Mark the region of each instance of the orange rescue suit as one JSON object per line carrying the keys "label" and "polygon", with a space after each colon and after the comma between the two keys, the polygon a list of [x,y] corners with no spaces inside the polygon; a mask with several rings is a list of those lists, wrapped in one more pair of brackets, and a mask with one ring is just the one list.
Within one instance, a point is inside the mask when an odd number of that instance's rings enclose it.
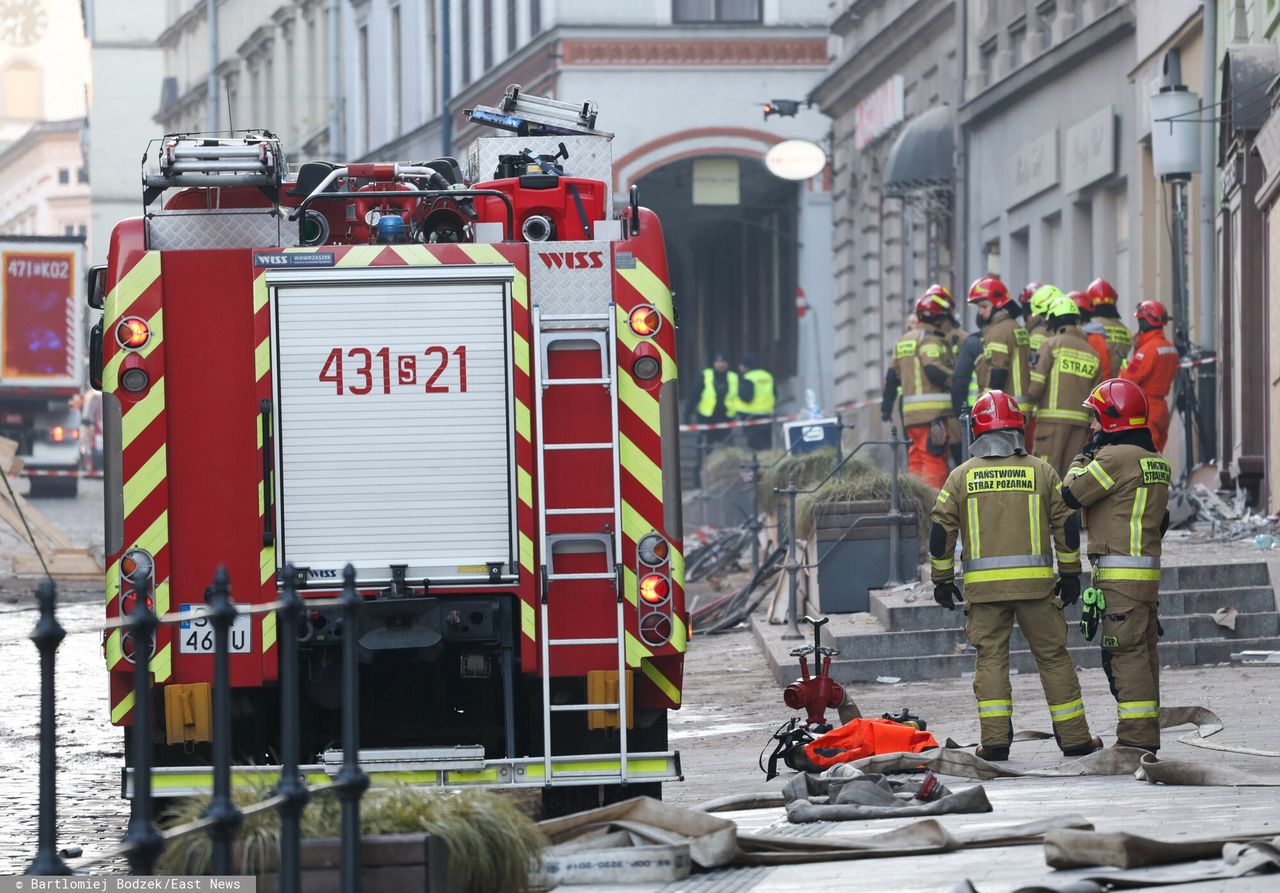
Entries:
{"label": "orange rescue suit", "polygon": [[1137,334],[1132,358],[1127,366],[1120,372],[1120,377],[1134,382],[1144,391],[1149,403],[1149,424],[1156,448],[1162,452],[1167,442],[1170,416],[1166,400],[1179,367],[1179,358],[1177,350],[1166,338],[1163,329],[1154,328]]}
{"label": "orange rescue suit", "polygon": [[918,730],[913,726],[882,719],[855,719],[833,730],[804,746],[805,755],[810,763],[822,770],[842,762],[848,762],[879,754],[898,753],[920,753],[940,746],[932,734]]}

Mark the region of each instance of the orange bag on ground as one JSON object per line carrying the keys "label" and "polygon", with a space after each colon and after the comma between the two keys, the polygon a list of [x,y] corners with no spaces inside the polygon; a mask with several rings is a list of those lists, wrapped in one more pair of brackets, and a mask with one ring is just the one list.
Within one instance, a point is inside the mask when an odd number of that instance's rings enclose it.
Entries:
{"label": "orange bag on ground", "polygon": [[931,733],[921,731],[913,726],[883,719],[855,719],[829,732],[803,747],[804,756],[813,768],[806,767],[806,771],[819,771],[840,763],[853,761],[870,756],[889,753],[918,753],[941,746]]}

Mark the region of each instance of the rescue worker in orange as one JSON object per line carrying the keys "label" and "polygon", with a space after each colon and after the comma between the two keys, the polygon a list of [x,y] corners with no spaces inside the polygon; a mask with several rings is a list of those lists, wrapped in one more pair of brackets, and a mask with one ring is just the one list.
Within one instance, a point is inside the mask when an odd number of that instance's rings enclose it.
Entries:
{"label": "rescue worker in orange", "polygon": [[1162,538],[1168,527],[1168,490],[1171,479],[1171,465],[1156,451],[1147,422],[1148,404],[1140,387],[1124,378],[1102,381],[1083,404],[1094,416],[1094,439],[1069,470],[1061,492],[1067,506],[1082,509],[1089,533],[1088,552],[1093,569],[1092,584],[1082,609],[1082,630],[1088,640],[1101,631],[1102,664],[1117,703],[1117,744],[1156,752],[1160,745],[1158,641],[1161,629],[1157,616]]}
{"label": "rescue worker in orange", "polygon": [[1121,320],[1117,304],[1117,294],[1113,286],[1105,279],[1097,278],[1089,286],[1086,292],[1093,306],[1094,321],[1102,327],[1109,350],[1110,358],[1110,373],[1103,377],[1119,376],[1128,361],[1132,345],[1132,334]]}
{"label": "rescue worker in orange", "polygon": [[[929,546],[935,602],[951,611],[962,598],[955,581],[954,551],[957,537],[961,540],[967,638],[977,651],[974,687],[981,730],[980,758],[997,761],[1007,760],[1012,737],[1013,700],[1009,674],[1009,643],[1015,619],[1032,652],[1048,703],[1056,739],[1065,756],[1084,756],[1103,746],[1090,732],[1074,663],[1066,647],[1067,630],[1062,608],[1080,598],[1079,518],[1064,502],[1059,477],[1048,464],[1026,453],[1023,441],[1025,418],[1015,401],[998,389],[979,397],[973,409],[973,439],[970,459],[951,472],[934,505]],[[1055,553],[1059,580],[1053,579]]]}
{"label": "rescue worker in orange", "polygon": [[1094,320],[1095,306],[1086,291],[1072,291],[1067,294],[1076,304],[1082,318],[1082,328],[1090,345],[1101,361],[1101,374],[1103,379],[1111,377],[1113,371],[1111,350],[1106,337],[1106,331],[1102,323]]}
{"label": "rescue worker in orange", "polygon": [[1156,449],[1162,452],[1167,444],[1170,416],[1167,400],[1180,363],[1177,349],[1165,336],[1164,327],[1169,321],[1168,313],[1162,302],[1151,300],[1140,303],[1135,314],[1138,321],[1139,333],[1135,341],[1132,358],[1120,375],[1123,379],[1134,382],[1142,389],[1149,406],[1148,422]]}
{"label": "rescue worker in orange", "polygon": [[1066,472],[1072,459],[1083,447],[1090,437],[1090,414],[1079,405],[1099,382],[1101,361],[1091,348],[1080,326],[1080,316],[1076,305],[1069,297],[1058,295],[1045,313],[1045,320],[1052,334],[1041,343],[1030,377],[1029,398],[1038,405],[1039,431],[1033,452],[1053,467],[1060,475]]}
{"label": "rescue worker in orange", "polygon": [[1026,399],[1030,366],[1029,333],[1019,321],[1020,307],[1010,296],[1005,284],[997,276],[985,276],[975,281],[968,291],[968,303],[977,306],[983,344],[983,353],[976,366],[979,393],[995,390],[1006,391],[1019,403]]}
{"label": "rescue worker in orange", "polygon": [[935,489],[940,488],[946,479],[950,437],[949,420],[951,413],[950,386],[954,360],[952,350],[939,324],[950,315],[950,302],[944,296],[927,292],[917,301],[915,313],[919,325],[895,344],[893,361],[887,372],[881,406],[881,420],[889,422],[900,390],[905,429],[910,445],[908,452],[909,473]]}

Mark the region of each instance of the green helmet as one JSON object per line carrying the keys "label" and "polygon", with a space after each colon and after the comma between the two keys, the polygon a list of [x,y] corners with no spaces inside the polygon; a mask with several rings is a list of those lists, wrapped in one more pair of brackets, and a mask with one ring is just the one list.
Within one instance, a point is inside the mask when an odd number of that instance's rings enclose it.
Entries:
{"label": "green helmet", "polygon": [[1080,309],[1072,299],[1059,291],[1058,296],[1054,298],[1043,315],[1046,322],[1052,324],[1066,317],[1073,317],[1078,319],[1080,315]]}
{"label": "green helmet", "polygon": [[1044,318],[1052,305],[1057,299],[1066,297],[1064,292],[1056,286],[1050,285],[1043,285],[1030,296],[1029,305],[1032,314]]}

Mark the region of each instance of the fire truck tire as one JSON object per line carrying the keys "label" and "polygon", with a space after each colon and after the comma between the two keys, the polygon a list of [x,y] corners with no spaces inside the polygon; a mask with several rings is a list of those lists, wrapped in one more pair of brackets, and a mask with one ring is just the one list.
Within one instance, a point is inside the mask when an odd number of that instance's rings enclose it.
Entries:
{"label": "fire truck tire", "polygon": [[30,481],[29,496],[36,498],[76,498],[78,491],[78,477],[31,477]]}

